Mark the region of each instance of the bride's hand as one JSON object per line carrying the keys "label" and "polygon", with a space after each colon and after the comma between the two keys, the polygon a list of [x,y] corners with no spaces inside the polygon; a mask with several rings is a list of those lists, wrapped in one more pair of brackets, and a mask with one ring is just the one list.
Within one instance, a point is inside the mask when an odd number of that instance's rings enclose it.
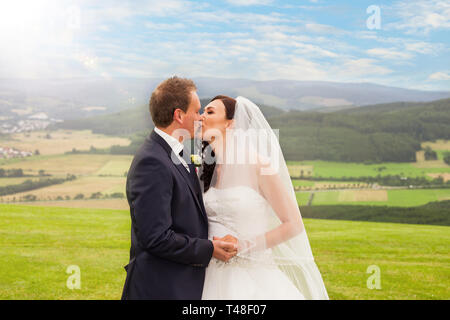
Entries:
{"label": "bride's hand", "polygon": [[226,262],[228,261],[237,254],[237,245],[231,242],[225,241],[216,237],[214,237],[212,242],[214,246],[213,257],[219,260]]}
{"label": "bride's hand", "polygon": [[[222,241],[231,243],[235,245],[235,247],[236,249],[239,243],[238,239],[233,236],[229,234],[221,238],[213,236],[213,240],[220,240]],[[234,249],[229,252],[233,252],[237,250]]]}

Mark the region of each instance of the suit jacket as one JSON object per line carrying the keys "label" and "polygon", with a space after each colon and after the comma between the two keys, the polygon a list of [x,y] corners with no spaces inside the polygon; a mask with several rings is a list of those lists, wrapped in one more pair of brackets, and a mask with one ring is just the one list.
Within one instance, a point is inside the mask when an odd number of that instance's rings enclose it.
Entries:
{"label": "suit jacket", "polygon": [[181,163],[176,166],[171,159],[172,150],[163,138],[153,131],[135,155],[127,177],[126,190],[127,199],[130,207],[131,223],[131,238],[130,261],[126,267],[127,275],[123,291],[122,299],[171,299],[194,300],[201,299],[206,268],[213,254],[213,243],[208,239],[208,223],[199,183],[194,166],[190,164],[190,174]]}

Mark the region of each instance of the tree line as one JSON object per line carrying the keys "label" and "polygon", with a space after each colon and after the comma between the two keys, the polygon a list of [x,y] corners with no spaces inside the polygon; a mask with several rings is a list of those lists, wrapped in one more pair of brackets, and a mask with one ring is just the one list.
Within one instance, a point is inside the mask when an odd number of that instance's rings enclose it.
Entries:
{"label": "tree line", "polygon": [[0,196],[4,196],[19,193],[33,190],[57,184],[59,184],[76,179],[75,175],[68,174],[66,178],[41,178],[38,180],[34,180],[28,179],[21,183],[20,184],[10,185],[0,187]]}

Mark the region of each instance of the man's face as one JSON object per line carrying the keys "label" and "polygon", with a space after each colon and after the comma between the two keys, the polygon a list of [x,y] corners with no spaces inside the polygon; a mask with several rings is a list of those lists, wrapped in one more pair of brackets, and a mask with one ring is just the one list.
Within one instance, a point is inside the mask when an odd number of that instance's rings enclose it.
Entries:
{"label": "man's face", "polygon": [[201,120],[201,117],[199,112],[201,108],[200,100],[196,92],[197,91],[192,91],[191,94],[191,102],[188,108],[184,118],[183,124],[183,128],[189,131],[191,138],[194,138],[194,123]]}

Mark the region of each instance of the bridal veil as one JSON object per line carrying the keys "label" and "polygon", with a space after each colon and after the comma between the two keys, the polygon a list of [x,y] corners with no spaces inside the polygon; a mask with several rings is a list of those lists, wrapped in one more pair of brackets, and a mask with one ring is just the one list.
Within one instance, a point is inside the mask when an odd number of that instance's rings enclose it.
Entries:
{"label": "bridal veil", "polygon": [[[314,259],[285,160],[277,136],[277,132],[272,129],[259,108],[249,100],[243,97],[238,97],[234,117],[231,125],[224,138],[218,133],[214,136],[216,140],[215,148],[222,148],[216,154],[214,159],[216,164],[211,186],[218,189],[239,188],[249,190],[261,199],[261,206],[248,206],[258,211],[248,215],[249,219],[244,218],[233,222],[239,241],[239,250],[236,259],[248,261],[250,266],[269,263],[279,268],[300,291],[308,299],[329,299],[320,273]],[[249,194],[242,191],[242,196]]]}

